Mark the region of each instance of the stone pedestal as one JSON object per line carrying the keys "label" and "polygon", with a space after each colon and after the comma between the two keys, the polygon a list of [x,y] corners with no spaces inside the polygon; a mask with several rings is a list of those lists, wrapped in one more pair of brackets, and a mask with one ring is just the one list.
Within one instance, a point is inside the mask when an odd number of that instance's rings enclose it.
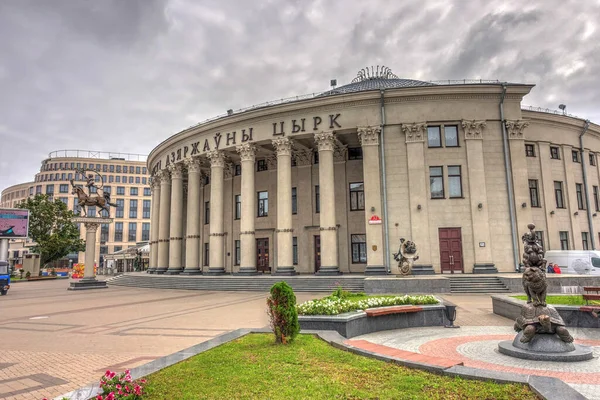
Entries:
{"label": "stone pedestal", "polygon": [[523,337],[523,330],[517,334],[513,341],[508,340],[498,343],[498,349],[500,353],[514,357],[524,359],[543,361],[551,361],[572,362],[589,360],[593,358],[593,349],[590,347],[562,341],[556,334],[536,334],[529,343],[523,343],[519,340]]}
{"label": "stone pedestal", "polygon": [[86,242],[85,259],[84,278],[79,281],[72,281],[68,290],[77,290],[96,289],[107,288],[106,282],[96,280],[94,271],[94,267],[96,240],[96,235],[98,228],[101,224],[109,224],[113,222],[113,218],[80,217],[72,219],[74,223],[82,223],[86,230]]}

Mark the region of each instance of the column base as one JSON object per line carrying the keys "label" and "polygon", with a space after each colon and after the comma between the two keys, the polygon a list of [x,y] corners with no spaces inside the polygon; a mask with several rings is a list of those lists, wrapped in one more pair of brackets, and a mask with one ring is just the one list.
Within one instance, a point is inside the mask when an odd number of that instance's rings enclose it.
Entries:
{"label": "column base", "polygon": [[225,269],[223,268],[210,268],[202,273],[204,274],[202,275],[210,276],[225,275],[226,273]]}
{"label": "column base", "polygon": [[69,286],[68,290],[82,290],[99,289],[108,288],[108,287],[105,281],[100,281],[93,278],[83,278],[82,280],[70,282],[70,286]]}
{"label": "column base", "polygon": [[288,266],[290,267],[277,267],[275,272],[274,275],[282,275],[293,276],[298,275],[298,274],[293,266]]}
{"label": "column base", "polygon": [[152,274],[156,272],[156,268],[150,268],[146,271],[147,272],[145,273]]}
{"label": "column base", "polygon": [[181,275],[201,275],[202,273],[202,272],[199,268],[197,269],[184,269],[182,273],[181,271]]}
{"label": "column base", "polygon": [[165,273],[167,275],[176,275],[180,274],[183,270],[182,268],[176,269],[170,269],[172,268],[166,270]]}
{"label": "column base", "polygon": [[240,267],[239,271],[234,275],[245,276],[253,276],[258,275],[258,272],[256,267]]}
{"label": "column base", "polygon": [[386,275],[389,273],[388,272],[384,265],[367,265],[364,272],[365,275]]}
{"label": "column base", "polygon": [[169,269],[165,267],[163,268],[158,267],[157,269],[156,267],[155,274],[165,274],[165,272]]}
{"label": "column base", "polygon": [[342,272],[340,271],[338,266],[334,266],[324,267],[322,266],[315,274],[315,275],[326,276],[333,276],[342,275]]}

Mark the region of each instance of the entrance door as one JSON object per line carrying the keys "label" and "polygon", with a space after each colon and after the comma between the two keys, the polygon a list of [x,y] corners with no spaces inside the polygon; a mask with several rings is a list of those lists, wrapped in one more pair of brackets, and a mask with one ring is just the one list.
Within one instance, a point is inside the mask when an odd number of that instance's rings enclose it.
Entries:
{"label": "entrance door", "polygon": [[460,273],[464,273],[463,266],[462,251],[461,228],[439,228],[440,259],[441,263],[441,272]]}
{"label": "entrance door", "polygon": [[260,239],[256,239],[257,253],[257,270],[263,272],[270,272],[269,261],[269,238],[262,238]]}
{"label": "entrance door", "polygon": [[319,272],[321,265],[321,250],[320,235],[315,235],[314,238],[314,250],[315,268],[315,272]]}

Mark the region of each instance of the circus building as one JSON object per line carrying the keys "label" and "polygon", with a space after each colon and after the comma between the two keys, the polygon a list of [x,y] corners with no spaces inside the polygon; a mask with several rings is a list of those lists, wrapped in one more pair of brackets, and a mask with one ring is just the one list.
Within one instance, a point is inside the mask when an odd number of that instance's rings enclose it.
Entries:
{"label": "circus building", "polygon": [[521,235],[533,220],[537,234],[546,249],[593,249],[598,238],[599,180],[600,125],[559,112],[527,108],[522,102],[535,85],[482,80],[431,82],[397,78],[387,67],[360,71],[351,83],[317,95],[301,96],[228,113],[183,130],[160,143],[148,157],[152,194],[149,272],[160,274],[307,274],[330,275],[354,273],[372,275],[398,272],[392,253],[397,251],[400,238],[415,241],[420,255],[413,269],[414,274],[512,272],[517,268],[522,250]]}

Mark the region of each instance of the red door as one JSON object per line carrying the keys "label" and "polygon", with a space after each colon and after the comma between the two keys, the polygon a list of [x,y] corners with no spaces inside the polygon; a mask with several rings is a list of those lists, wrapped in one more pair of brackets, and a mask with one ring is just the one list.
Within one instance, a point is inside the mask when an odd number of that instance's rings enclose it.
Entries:
{"label": "red door", "polygon": [[462,255],[462,251],[461,228],[439,228],[440,255],[441,269],[442,273],[448,272],[453,273],[463,273],[464,271]]}
{"label": "red door", "polygon": [[269,261],[269,238],[262,238],[260,239],[256,239],[257,253],[257,270],[263,272],[270,272]]}
{"label": "red door", "polygon": [[320,239],[320,235],[315,235],[314,238],[314,247],[315,267],[315,272],[318,272],[320,268],[321,264],[321,250]]}

